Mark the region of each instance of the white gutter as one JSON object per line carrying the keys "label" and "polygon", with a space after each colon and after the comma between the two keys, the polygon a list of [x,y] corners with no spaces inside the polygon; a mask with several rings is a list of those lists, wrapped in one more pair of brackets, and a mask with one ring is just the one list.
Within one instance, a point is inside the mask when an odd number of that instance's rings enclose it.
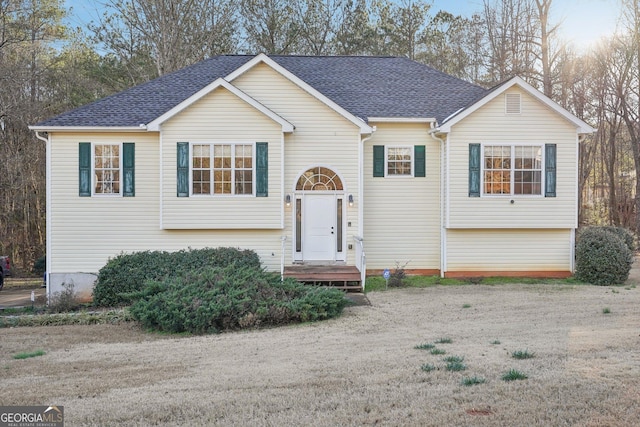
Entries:
{"label": "white gutter", "polygon": [[[446,268],[446,256],[447,246],[446,241],[445,218],[444,194],[447,183],[444,177],[443,169],[445,168],[444,160],[445,146],[445,141],[435,135],[440,130],[436,126],[435,121],[431,123],[431,128],[428,132],[429,136],[435,140],[440,142],[441,155],[440,164],[440,194],[439,192],[441,222],[440,227],[441,232],[440,243],[440,248],[441,252],[440,257],[440,275],[443,279]],[[448,173],[448,168],[445,169]]]}
{"label": "white gutter", "polygon": [[36,132],[147,132],[147,127],[144,123],[137,126],[131,126],[109,127],[105,126],[101,127],[89,126],[29,126],[29,129]]}
{"label": "white gutter", "polygon": [[375,122],[380,123],[435,123],[437,119],[433,118],[427,118],[405,117],[369,117],[368,120],[369,123]]}
{"label": "white gutter", "polygon": [[50,282],[49,277],[51,270],[51,263],[52,259],[51,254],[51,205],[51,138],[48,134],[46,138],[40,135],[39,131],[35,131],[35,136],[41,141],[45,142],[46,164],[46,234],[46,239],[45,254],[46,258],[45,273],[47,305],[50,303]]}

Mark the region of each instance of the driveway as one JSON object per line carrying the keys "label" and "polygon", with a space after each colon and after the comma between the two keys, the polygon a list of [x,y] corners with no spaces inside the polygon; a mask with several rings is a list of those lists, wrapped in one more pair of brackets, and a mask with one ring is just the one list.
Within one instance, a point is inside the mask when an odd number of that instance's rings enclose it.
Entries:
{"label": "driveway", "polygon": [[31,292],[34,291],[35,301],[35,305],[44,305],[46,289],[41,286],[41,282],[36,279],[27,281],[20,279],[7,278],[3,288],[0,292],[0,310],[6,308],[29,306],[32,304],[31,299]]}

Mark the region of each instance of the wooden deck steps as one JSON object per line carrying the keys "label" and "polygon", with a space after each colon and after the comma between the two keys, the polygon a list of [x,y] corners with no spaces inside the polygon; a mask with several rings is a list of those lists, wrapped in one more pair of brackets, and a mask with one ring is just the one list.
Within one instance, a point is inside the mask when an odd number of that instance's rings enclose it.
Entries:
{"label": "wooden deck steps", "polygon": [[302,265],[285,266],[284,271],[284,277],[292,277],[302,282],[309,284],[334,287],[346,290],[361,290],[361,276],[360,272],[355,266],[335,265],[310,265],[304,264]]}

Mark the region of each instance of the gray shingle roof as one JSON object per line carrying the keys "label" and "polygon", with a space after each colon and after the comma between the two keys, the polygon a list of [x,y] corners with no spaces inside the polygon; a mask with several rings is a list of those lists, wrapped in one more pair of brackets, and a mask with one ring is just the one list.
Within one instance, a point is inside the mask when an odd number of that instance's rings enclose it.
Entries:
{"label": "gray shingle roof", "polygon": [[[416,118],[435,117],[439,122],[488,92],[483,88],[445,74],[430,67],[405,58],[389,57],[345,56],[270,56],[270,58],[346,110],[358,117],[365,119],[372,117],[403,117]],[[223,55],[212,58],[38,123],[36,126],[47,127],[69,126],[74,127],[130,127],[149,123],[212,82],[217,78],[226,76],[249,61],[254,56],[234,55]]]}

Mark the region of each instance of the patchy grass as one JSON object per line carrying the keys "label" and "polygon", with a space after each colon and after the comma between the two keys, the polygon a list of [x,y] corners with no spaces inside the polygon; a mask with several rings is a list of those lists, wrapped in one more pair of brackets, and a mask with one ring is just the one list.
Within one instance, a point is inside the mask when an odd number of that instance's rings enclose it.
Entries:
{"label": "patchy grass", "polygon": [[[403,287],[412,288],[425,288],[437,286],[485,285],[529,284],[558,285],[587,285],[578,281],[572,277],[564,279],[549,279],[513,277],[478,277],[462,279],[445,278],[435,275],[433,276],[408,276],[403,279]],[[386,286],[384,278],[380,276],[370,276],[366,278],[366,287],[365,292],[386,291]]]}
{"label": "patchy grass", "polygon": [[602,313],[605,314],[610,314],[611,312],[610,308],[606,307],[602,309]]}
{"label": "patchy grass", "polygon": [[442,337],[435,341],[436,344],[450,344],[454,341],[451,338],[447,337]]}
{"label": "patchy grass", "polygon": [[[426,288],[436,286],[450,286],[463,285],[468,284],[464,281],[458,279],[442,278],[439,276],[436,275],[432,276],[408,276],[403,279],[403,287],[422,288]],[[366,278],[366,292],[381,291],[385,291],[385,279],[380,276],[371,276]]]}
{"label": "patchy grass", "polygon": [[531,352],[527,350],[518,350],[511,353],[512,357],[512,358],[521,360],[533,358],[535,357],[535,353]]}
{"label": "patchy grass", "polygon": [[43,350],[35,350],[37,351],[27,352],[23,352],[13,355],[13,359],[15,359],[19,360],[37,357],[45,355],[47,353]]}
{"label": "patchy grass", "polygon": [[497,339],[492,341],[489,343],[493,345],[497,345],[501,344],[501,341]]}
{"label": "patchy grass", "polygon": [[[481,425],[594,425],[633,426],[640,417],[637,395],[629,390],[640,376],[640,365],[634,357],[637,347],[640,292],[627,291],[622,298],[596,286],[505,285],[499,289],[482,286],[443,287],[428,289],[404,289],[368,294],[373,307],[348,307],[344,316],[324,322],[203,336],[181,336],[146,333],[136,322],[106,324],[2,329],[0,360],[0,402],[8,405],[23,402],[47,402],[52,396],[73,410],[73,425],[96,425],[95,413],[100,413],[101,425],[373,425],[395,425],[400,424],[446,426]],[[431,342],[443,334],[455,342],[444,349],[453,355],[465,356],[466,372],[447,372],[441,357],[411,348],[416,344]],[[606,305],[627,322],[592,322]],[[11,358],[15,353],[37,349],[47,350],[46,356],[22,362]],[[531,381],[504,382],[500,377],[512,367],[528,375]],[[538,356],[530,362],[511,359],[511,351],[526,348],[534,350]],[[473,316],[461,315],[460,306],[467,301],[492,310],[478,310]],[[464,377],[485,377],[486,383],[475,386],[460,385]],[[434,372],[421,371],[421,364],[434,364]],[[488,343],[498,337],[502,344],[496,348]],[[369,356],[363,366],[363,350]],[[603,295],[617,302],[603,301]]]}
{"label": "patchy grass", "polygon": [[89,312],[85,311],[70,313],[43,314],[29,315],[8,315],[0,316],[0,328],[23,327],[51,326],[74,325],[115,324],[125,322],[135,321],[127,309],[120,310],[102,311]]}
{"label": "patchy grass", "polygon": [[504,381],[508,381],[523,380],[528,378],[528,376],[514,369],[512,369],[502,375],[502,380]]}
{"label": "patchy grass", "polygon": [[463,304],[462,308],[470,308],[471,306],[471,304]]}
{"label": "patchy grass", "polygon": [[430,350],[436,347],[434,346],[436,345],[429,343],[425,343],[414,346],[414,349],[425,350]]}
{"label": "patchy grass", "polygon": [[429,372],[433,371],[437,369],[433,364],[426,363],[426,364],[421,365],[421,370],[425,372]]}
{"label": "patchy grass", "polygon": [[462,371],[466,370],[466,366],[464,363],[460,362],[448,362],[446,365],[446,370],[449,371],[455,372]]}
{"label": "patchy grass", "polygon": [[466,365],[462,362],[464,361],[464,357],[456,356],[451,356],[444,358],[443,361],[446,362],[446,370],[449,371],[455,372],[462,371],[466,370]]}
{"label": "patchy grass", "polygon": [[446,354],[446,351],[442,349],[434,348],[432,350],[431,348],[430,354],[435,355],[441,355]]}
{"label": "patchy grass", "polygon": [[468,386],[476,385],[485,383],[485,379],[481,377],[474,376],[472,377],[464,377],[461,381],[461,385]]}

